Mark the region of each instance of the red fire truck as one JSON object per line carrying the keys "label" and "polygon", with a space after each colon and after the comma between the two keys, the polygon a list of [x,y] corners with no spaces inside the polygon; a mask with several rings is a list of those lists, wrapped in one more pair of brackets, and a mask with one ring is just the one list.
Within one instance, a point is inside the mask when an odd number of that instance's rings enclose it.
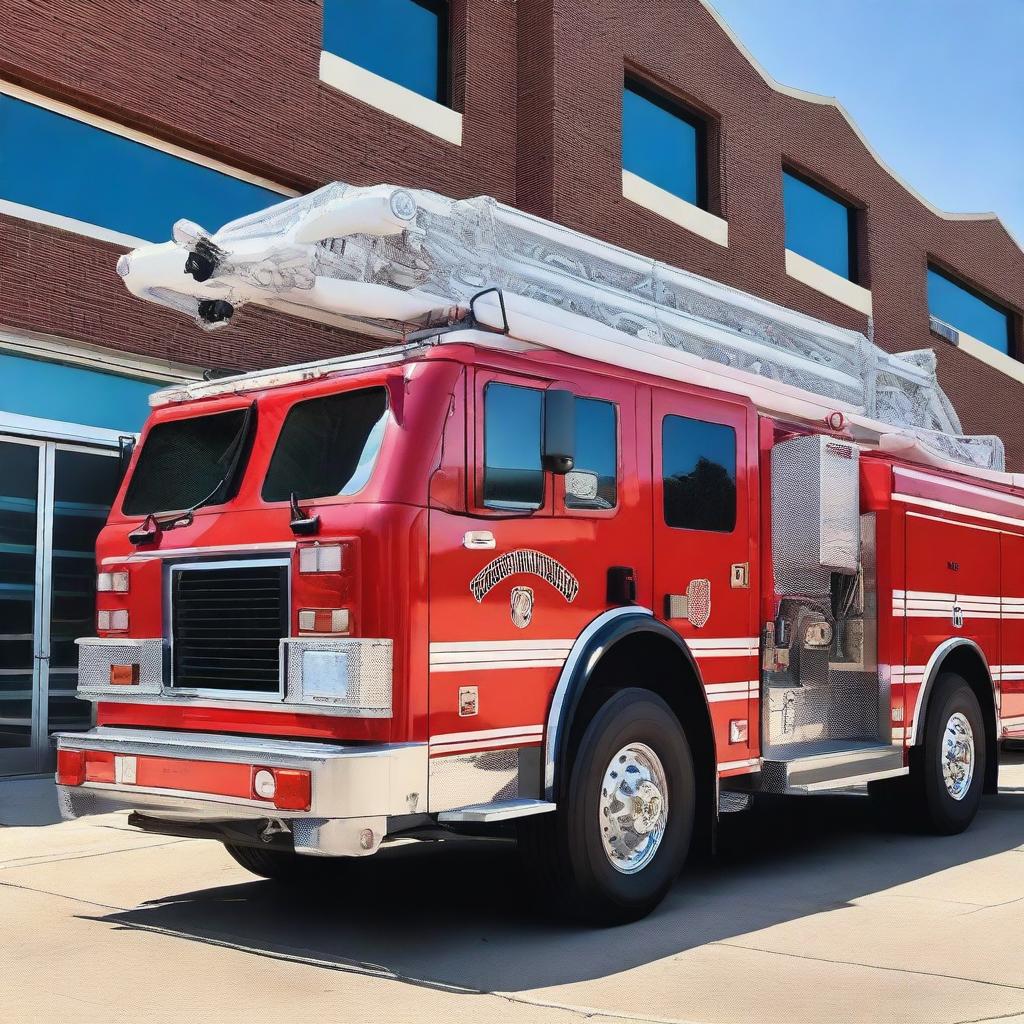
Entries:
{"label": "red fire truck", "polygon": [[[953,438],[969,456],[957,464],[941,430],[880,419],[882,391],[933,387],[919,364],[876,364],[873,406],[811,391],[807,374],[842,385],[836,365],[780,351],[801,386],[767,372],[776,333],[738,330],[739,315],[834,343],[839,330],[673,270],[677,286],[720,303],[700,334],[758,359],[757,368],[666,345],[668,313],[654,338],[617,312],[614,327],[508,279],[525,264],[514,253],[489,277],[465,275],[476,298],[364,279],[342,296],[320,262],[301,311],[294,292],[253,294],[253,263],[296,266],[297,233],[316,260],[360,243],[406,268],[397,241],[430,255],[429,197],[401,191],[348,190],[334,202],[293,212],[242,259],[247,221],[209,237],[193,225],[176,226],[175,242],[130,254],[118,268],[133,289],[223,325],[244,300],[361,323],[372,338],[394,323],[406,343],[361,355],[217,379],[159,393],[98,545],[98,635],[80,640],[80,697],[95,703],[95,729],[58,736],[58,787],[67,817],[130,808],[132,825],[159,833],[216,838],[248,870],[279,880],[303,875],[313,857],[362,857],[398,840],[510,831],[557,898],[579,916],[602,923],[637,918],[659,902],[694,846],[712,841],[719,812],[743,807],[757,793],[808,794],[866,784],[876,800],[938,833],[964,830],[996,781],[999,743],[1024,727],[1024,489],[1015,477],[979,464],[977,439]],[[531,218],[528,228],[577,251],[600,244]],[[629,271],[626,253],[603,254]]]}

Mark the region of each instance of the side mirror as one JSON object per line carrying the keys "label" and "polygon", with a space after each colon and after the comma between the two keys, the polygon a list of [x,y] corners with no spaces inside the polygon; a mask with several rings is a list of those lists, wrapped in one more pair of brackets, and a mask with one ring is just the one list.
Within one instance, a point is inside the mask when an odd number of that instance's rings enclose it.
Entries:
{"label": "side mirror", "polygon": [[118,481],[123,479],[127,470],[137,443],[137,439],[135,435],[121,435],[118,439]]}
{"label": "side mirror", "polygon": [[542,460],[544,468],[558,475],[565,475],[574,468],[575,424],[575,396],[571,391],[550,389],[545,392],[543,449]]}

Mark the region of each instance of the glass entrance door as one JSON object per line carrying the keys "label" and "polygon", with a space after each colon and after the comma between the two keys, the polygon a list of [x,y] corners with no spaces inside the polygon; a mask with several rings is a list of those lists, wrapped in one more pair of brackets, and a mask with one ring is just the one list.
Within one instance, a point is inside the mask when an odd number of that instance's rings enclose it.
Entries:
{"label": "glass entrance door", "polygon": [[52,768],[49,734],[62,729],[89,728],[92,706],[75,699],[77,680],[76,637],[94,634],[95,600],[95,541],[117,489],[117,457],[112,450],[0,436],[0,774],[40,772]]}
{"label": "glass entrance door", "polygon": [[43,487],[44,448],[42,444],[0,439],[0,774],[38,771],[38,735],[35,720],[39,687],[38,630],[39,551],[43,520],[39,513],[39,496]]}

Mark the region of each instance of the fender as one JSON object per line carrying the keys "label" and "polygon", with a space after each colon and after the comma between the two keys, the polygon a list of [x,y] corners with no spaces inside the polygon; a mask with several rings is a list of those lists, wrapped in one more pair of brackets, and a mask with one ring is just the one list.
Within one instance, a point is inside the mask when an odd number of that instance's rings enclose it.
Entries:
{"label": "fender", "polygon": [[924,669],[922,686],[918,694],[910,731],[907,740],[908,747],[918,745],[918,725],[923,721],[934,684],[947,657],[956,649],[962,647],[970,648],[979,658],[983,665],[993,692],[993,706],[996,710],[996,734],[998,739],[999,727],[998,702],[996,698],[994,680],[985,654],[975,641],[965,637],[953,637],[944,641],[935,648]]}
{"label": "fender", "polygon": [[546,800],[554,801],[556,767],[560,762],[569,734],[569,727],[583,691],[601,659],[617,642],[632,634],[646,632],[667,639],[677,647],[691,668],[700,686],[709,724],[711,719],[702,677],[696,661],[685,641],[667,625],[655,618],[651,610],[640,606],[627,606],[606,611],[593,620],[580,634],[571,650],[560,674],[546,722],[544,757],[544,791]]}

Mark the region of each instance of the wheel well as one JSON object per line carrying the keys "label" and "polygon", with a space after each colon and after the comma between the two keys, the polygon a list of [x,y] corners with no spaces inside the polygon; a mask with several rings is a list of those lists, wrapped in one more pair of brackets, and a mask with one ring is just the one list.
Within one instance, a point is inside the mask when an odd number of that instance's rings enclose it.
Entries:
{"label": "wheel well", "polygon": [[[935,669],[934,680],[943,672],[953,672],[964,678],[977,697],[984,721],[986,748],[986,774],[984,791],[988,793],[996,792],[998,780],[998,748],[993,687],[989,671],[982,657],[973,646],[962,644],[949,652]],[[928,708],[926,703],[921,712],[915,746],[924,742],[923,730]],[[929,687],[928,697],[930,701],[932,687]]]}
{"label": "wheel well", "polygon": [[586,727],[598,709],[615,691],[632,686],[642,687],[659,695],[676,715],[686,735],[693,758],[697,796],[694,849],[706,853],[713,850],[717,809],[717,767],[714,739],[705,699],[698,675],[680,647],[667,638],[656,633],[643,631],[630,634],[617,641],[602,657],[586,682],[573,715],[566,751],[569,759],[573,758]]}

